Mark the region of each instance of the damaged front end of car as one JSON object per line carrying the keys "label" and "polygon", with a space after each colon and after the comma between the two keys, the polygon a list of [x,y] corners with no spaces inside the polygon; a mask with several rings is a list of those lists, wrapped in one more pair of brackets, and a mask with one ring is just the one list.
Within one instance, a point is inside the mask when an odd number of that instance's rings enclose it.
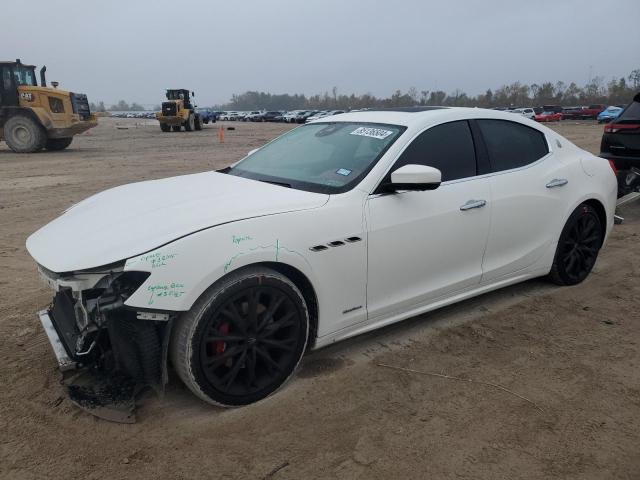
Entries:
{"label": "damaged front end of car", "polygon": [[161,395],[167,382],[166,362],[168,343],[173,316],[173,312],[144,311],[126,306],[125,302],[144,282],[150,274],[142,271],[123,271],[124,263],[97,270],[57,274],[39,265],[38,269],[42,278],[54,291],[54,298],[49,308],[37,313],[55,353],[62,376],[62,382],[71,401],[84,410],[103,419],[124,423],[133,423],[136,397],[144,390],[151,388]]}

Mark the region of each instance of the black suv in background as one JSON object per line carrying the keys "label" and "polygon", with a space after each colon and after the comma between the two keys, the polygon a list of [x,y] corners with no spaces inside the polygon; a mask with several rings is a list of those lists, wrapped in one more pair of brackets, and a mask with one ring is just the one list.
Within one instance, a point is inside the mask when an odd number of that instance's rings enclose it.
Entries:
{"label": "black suv in background", "polygon": [[600,156],[610,160],[615,166],[618,172],[619,197],[635,190],[640,190],[640,93],[637,93],[630,104],[626,106],[620,115],[605,126],[600,149]]}

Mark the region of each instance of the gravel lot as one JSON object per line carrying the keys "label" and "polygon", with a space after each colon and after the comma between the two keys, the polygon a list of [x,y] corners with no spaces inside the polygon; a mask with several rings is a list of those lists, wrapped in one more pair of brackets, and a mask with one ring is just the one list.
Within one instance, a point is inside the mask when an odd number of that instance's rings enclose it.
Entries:
{"label": "gravel lot", "polygon": [[[35,268],[24,247],[26,236],[74,203],[98,191],[124,183],[220,168],[291,127],[279,124],[234,124],[236,131],[227,131],[224,145],[217,142],[217,124],[199,132],[162,134],[155,121],[102,119],[98,127],[78,137],[65,152],[16,155],[0,144],[0,417],[0,477],[10,479],[123,479],[198,478],[299,479],[303,478],[566,479],[638,479],[640,475],[640,248],[640,203],[625,209],[626,222],[615,229],[590,278],[577,287],[559,288],[538,280],[510,287],[307,355],[297,376],[276,396],[243,409],[223,410],[203,405],[173,376],[164,400],[151,395],[142,398],[137,425],[110,424],[79,411],[64,397],[52,352],[34,313],[48,304],[51,294],[37,279]],[[565,122],[552,126],[580,146],[596,153],[603,127],[590,122]],[[499,384],[527,399],[491,386],[381,367],[381,363],[416,370]]]}

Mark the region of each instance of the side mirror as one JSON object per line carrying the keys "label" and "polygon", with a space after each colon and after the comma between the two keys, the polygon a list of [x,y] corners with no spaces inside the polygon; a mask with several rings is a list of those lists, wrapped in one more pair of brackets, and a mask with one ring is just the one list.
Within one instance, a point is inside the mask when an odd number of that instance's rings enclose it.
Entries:
{"label": "side mirror", "polygon": [[195,92],[192,91],[191,93],[194,98],[195,96]]}
{"label": "side mirror", "polygon": [[391,173],[391,182],[382,185],[382,190],[386,192],[395,192],[400,190],[417,191],[433,190],[439,187],[441,183],[441,171],[433,167],[421,165],[410,164],[399,168]]}

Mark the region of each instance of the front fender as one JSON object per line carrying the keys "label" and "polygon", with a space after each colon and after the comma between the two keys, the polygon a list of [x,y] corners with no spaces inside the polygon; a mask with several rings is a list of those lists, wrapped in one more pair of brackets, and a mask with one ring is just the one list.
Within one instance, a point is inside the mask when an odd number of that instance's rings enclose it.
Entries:
{"label": "front fender", "polygon": [[249,231],[247,222],[236,222],[205,230],[178,240],[150,252],[127,260],[124,269],[151,272],[150,276],[140,288],[126,301],[126,305],[133,307],[164,310],[185,311],[189,309],[208,287],[228,273],[242,267],[252,264],[264,262],[280,262],[295,268],[303,273],[313,284],[315,276],[307,255],[298,247],[280,236],[273,233]]}
{"label": "front fender", "polygon": [[234,270],[253,264],[264,262],[276,262],[293,267],[306,277],[312,286],[317,301],[318,315],[318,335],[325,335],[366,320],[366,286],[367,242],[363,204],[366,194],[355,190],[349,194],[334,197],[321,208],[269,215],[224,224],[191,234],[145,254],[128,259],[125,264],[125,270],[140,270],[150,272],[150,276],[127,301],[126,305],[137,308],[177,311],[188,311],[198,298],[214,283]]}

